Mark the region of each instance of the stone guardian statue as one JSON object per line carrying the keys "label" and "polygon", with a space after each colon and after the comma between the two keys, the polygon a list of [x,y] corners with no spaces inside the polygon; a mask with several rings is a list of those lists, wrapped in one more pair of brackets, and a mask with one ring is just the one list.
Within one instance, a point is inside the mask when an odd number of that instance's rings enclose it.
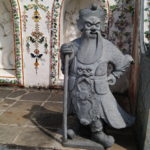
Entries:
{"label": "stone guardian statue", "polygon": [[[100,31],[101,27],[101,16],[100,9],[96,5],[92,5],[91,9],[84,9],[80,10],[79,15],[79,20],[77,20],[78,27],[82,34],[79,38],[66,44],[63,44],[61,48],[62,71],[64,74],[65,60],[64,61],[65,55],[69,55],[69,66],[68,101],[68,105],[69,113],[74,113],[77,117],[80,123],[85,126],[89,125],[91,129],[92,135],[92,139],[97,142],[101,144],[106,148],[111,147],[114,143],[114,137],[107,135],[103,132],[103,122],[107,123],[111,127],[118,129],[124,128],[130,126],[134,123],[134,118],[124,111],[117,103],[108,86],[115,84],[117,78],[118,78],[122,75],[126,68],[130,66],[133,61],[132,57],[128,55],[124,55],[118,48],[109,41],[103,38]],[[112,73],[108,75],[107,72],[107,67],[110,62],[114,65],[114,69]]]}

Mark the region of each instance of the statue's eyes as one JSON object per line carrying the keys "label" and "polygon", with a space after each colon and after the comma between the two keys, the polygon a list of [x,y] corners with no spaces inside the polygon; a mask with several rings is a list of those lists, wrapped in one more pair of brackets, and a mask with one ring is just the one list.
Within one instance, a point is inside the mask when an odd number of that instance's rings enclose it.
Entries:
{"label": "statue's eyes", "polygon": [[92,24],[89,22],[86,23],[87,27],[91,27]]}
{"label": "statue's eyes", "polygon": [[100,23],[98,23],[97,22],[96,27],[100,27]]}

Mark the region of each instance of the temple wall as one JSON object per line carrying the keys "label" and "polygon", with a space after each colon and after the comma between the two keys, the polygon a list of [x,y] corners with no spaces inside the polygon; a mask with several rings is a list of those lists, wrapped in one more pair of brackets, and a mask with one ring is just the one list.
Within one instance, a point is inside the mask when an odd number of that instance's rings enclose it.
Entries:
{"label": "temple wall", "polygon": [[[111,41],[119,47],[122,52],[127,53],[131,53],[132,45],[132,40],[134,5],[134,0],[123,1],[125,0],[86,0],[88,1],[82,0],[79,1],[75,0],[10,0],[13,5],[13,13],[12,18],[14,25],[14,30],[13,35],[17,37],[14,38],[15,56],[15,72],[14,79],[5,77],[6,76],[0,77],[0,83],[3,84],[7,83],[12,84],[18,84],[27,87],[45,87],[62,85],[63,79],[63,75],[61,74],[60,67],[59,49],[61,44],[81,35],[76,26],[76,20],[78,17],[78,10],[82,8],[88,7],[92,2],[96,2],[102,9],[105,15],[102,19],[102,30],[103,36]],[[126,87],[120,91],[125,91],[128,86],[128,76],[122,84],[126,83]],[[14,13],[17,12],[17,15]]]}
{"label": "temple wall", "polygon": [[0,70],[2,71],[7,70],[11,70],[15,69],[14,63],[15,59],[14,52],[14,47],[13,30],[13,25],[11,20],[12,16],[12,13],[11,4],[9,0],[2,0],[0,4],[0,35],[0,66]]}
{"label": "temple wall", "polygon": [[150,11],[150,0],[144,1],[141,0],[141,30],[140,28],[141,35],[140,39],[141,41],[141,45],[140,50],[141,48],[141,53],[140,72],[140,78],[139,83],[138,96],[136,113],[137,119],[136,119],[137,135],[139,150],[149,150],[150,148],[150,74],[150,50],[150,15],[149,17]]}

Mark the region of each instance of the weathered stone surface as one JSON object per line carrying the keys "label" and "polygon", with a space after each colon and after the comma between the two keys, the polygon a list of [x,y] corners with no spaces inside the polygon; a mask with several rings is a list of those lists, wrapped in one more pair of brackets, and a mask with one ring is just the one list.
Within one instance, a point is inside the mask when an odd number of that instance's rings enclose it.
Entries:
{"label": "weathered stone surface", "polygon": [[51,95],[51,96],[48,101],[56,101],[54,102],[59,101],[63,101],[63,96],[64,98],[63,91],[64,90],[52,90]]}
{"label": "weathered stone surface", "polygon": [[11,98],[15,98],[22,95],[26,93],[26,90],[18,90],[13,92],[11,92],[13,93],[8,96]]}
{"label": "weathered stone surface", "polygon": [[12,106],[9,110],[9,111],[14,112],[20,112],[24,111],[29,112],[33,111],[37,111],[40,109],[38,109],[42,103],[42,101],[36,101],[38,102],[34,101],[27,101],[29,102],[25,101],[18,101],[17,103]]}
{"label": "weathered stone surface", "polygon": [[18,135],[20,130],[21,130],[21,128],[7,125],[3,126],[5,125],[0,125],[0,144],[8,144],[13,143],[13,141],[17,135]]}
{"label": "weathered stone surface", "polygon": [[71,148],[66,148],[62,147],[61,143],[60,143],[54,139],[49,136],[45,134],[43,134],[43,133],[40,129],[36,128],[25,128],[23,133],[19,136],[15,143],[15,144],[19,145],[28,146],[34,146],[38,148],[39,146],[39,148],[42,147],[42,149],[46,148],[50,148],[54,150],[54,149],[57,150],[74,150]]}
{"label": "weathered stone surface", "polygon": [[0,111],[3,111],[10,107],[12,106],[10,105],[12,105],[17,101],[9,99],[6,99],[0,103]]}
{"label": "weathered stone surface", "polygon": [[66,142],[64,142],[64,146],[69,147],[80,148],[84,148],[88,150],[104,150],[103,146],[102,145],[88,139],[83,138],[79,136],[76,136],[73,140],[69,140]]}
{"label": "weathered stone surface", "polygon": [[50,92],[32,92],[34,93],[29,93],[24,95],[24,96],[21,97],[21,100],[26,100],[39,101],[43,101],[47,99],[50,95]]}
{"label": "weathered stone surface", "polygon": [[56,103],[50,102],[46,102],[43,107],[48,110],[50,111],[59,112],[63,112],[63,103]]}
{"label": "weathered stone surface", "polygon": [[[59,111],[62,112],[62,103],[57,101],[56,103],[55,101],[48,99],[51,101],[37,101],[37,103],[33,97],[33,100],[27,100],[21,101],[19,100],[16,104],[11,107],[9,107],[7,111],[1,113],[1,109],[0,112],[0,150],[53,150],[55,149],[53,148],[58,148],[54,150],[81,150],[82,149],[73,148],[68,147],[70,148],[63,147],[57,140],[59,136],[59,140],[61,138],[60,137],[57,132],[52,132],[53,137],[56,139],[52,138],[49,134],[48,137],[45,132],[40,131],[38,126],[31,120],[34,113],[37,118],[40,124],[44,127],[49,129],[53,127],[57,128],[62,128],[62,113],[59,113]],[[134,139],[128,137],[134,136],[133,135],[133,133],[124,131],[115,131],[115,136],[117,140],[117,143],[113,145],[114,146],[108,150],[134,150],[133,147],[135,147],[137,143],[134,143]],[[13,101],[7,98],[6,99],[6,105],[17,101],[13,100]],[[61,97],[62,93],[59,89],[57,93],[57,97]],[[29,90],[31,89],[27,89],[27,92],[32,93],[34,93]],[[34,92],[38,92],[40,91],[34,88]],[[17,89],[14,90],[22,90],[22,89]],[[132,144],[129,144],[130,140]],[[6,88],[4,89],[11,90],[7,88]],[[112,135],[114,135],[114,132],[113,134],[111,130]]]}
{"label": "weathered stone surface", "polygon": [[[45,113],[41,112],[37,112],[31,117],[37,126],[46,133],[58,141],[62,141],[62,114],[57,113],[53,112]],[[116,139],[116,143],[110,148],[106,150],[137,150],[136,144],[132,128],[123,130],[118,130],[106,129],[107,133],[112,134]],[[83,139],[81,138],[79,143],[75,143],[77,142],[77,140],[70,142],[66,145],[72,149],[76,149],[71,147],[80,147],[78,146],[84,147],[88,145],[86,144],[85,144],[88,141],[89,140]],[[90,144],[89,142],[89,146],[92,147],[92,143]],[[60,148],[60,150],[66,149],[64,148]],[[71,119],[70,117],[69,121],[70,123],[70,119]],[[91,149],[94,150],[94,148]],[[85,140],[85,143],[84,142],[84,140]],[[100,148],[98,149],[100,150]]]}
{"label": "weathered stone surface", "polygon": [[21,126],[25,125],[28,120],[28,119],[23,116],[26,116],[28,113],[24,111],[19,111],[21,112],[17,111],[8,111],[10,110],[7,111],[0,115],[0,124],[13,125]]}
{"label": "weathered stone surface", "polygon": [[12,91],[13,90],[7,89],[0,89],[0,99],[3,98],[7,97]]}

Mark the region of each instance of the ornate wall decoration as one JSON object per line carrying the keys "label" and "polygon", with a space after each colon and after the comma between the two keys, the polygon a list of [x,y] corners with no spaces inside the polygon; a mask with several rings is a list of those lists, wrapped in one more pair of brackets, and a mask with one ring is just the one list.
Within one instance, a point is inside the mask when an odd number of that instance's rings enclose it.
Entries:
{"label": "ornate wall decoration", "polygon": [[57,84],[56,83],[57,79],[58,81],[59,63],[58,65],[59,57],[60,41],[60,25],[61,7],[63,0],[54,0],[52,11],[52,17],[51,21],[52,19],[51,32],[51,50],[50,54],[51,58],[50,60],[51,60],[50,64],[51,68],[51,75],[50,73],[51,85]]}
{"label": "ornate wall decoration", "polygon": [[21,46],[22,45],[21,34],[22,30],[21,32],[20,22],[21,24],[20,17],[20,8],[18,0],[11,0],[10,3],[11,1],[12,11],[13,19],[14,29],[15,49],[15,64],[16,72],[16,76],[11,78],[7,77],[0,77],[0,83],[4,84],[8,83],[9,84],[19,84],[23,85],[24,84],[23,67],[23,54]]}
{"label": "ornate wall decoration", "polygon": [[45,52],[43,53],[47,54],[48,52],[48,44],[47,39],[42,32],[39,31],[39,27],[38,24],[36,24],[35,31],[32,32],[30,37],[29,35],[26,39],[27,39],[26,41],[26,45],[28,52],[32,51],[30,49],[30,44],[34,44],[35,45],[35,49],[34,52],[32,52],[30,53],[32,58],[35,58],[35,62],[34,64],[36,71],[37,74],[37,70],[39,66],[39,61],[42,57],[43,55],[44,54],[40,53],[39,46],[39,44],[43,44],[44,46]]}
{"label": "ornate wall decoration", "polygon": [[119,49],[123,51],[125,53],[131,53],[132,43],[133,24],[134,6],[134,1],[132,0],[123,1],[125,0],[118,0],[120,1],[115,0],[116,2],[112,5],[110,5],[109,14],[110,14],[109,16],[108,35],[108,39],[110,40],[119,47]]}
{"label": "ornate wall decoration", "polygon": [[[11,0],[13,12],[14,22],[15,49],[16,63],[16,70],[17,78],[11,79],[0,78],[0,82],[8,82],[10,81],[16,84],[21,83],[23,84],[23,62],[26,65],[25,74],[25,80],[28,80],[27,76],[30,75],[29,70],[30,70],[31,64],[33,64],[32,68],[36,70],[34,73],[34,71],[30,74],[34,76],[38,70],[37,79],[41,78],[41,72],[48,69],[49,64],[48,59],[50,60],[50,81],[51,79],[50,85],[58,85],[60,70],[59,52],[61,41],[60,37],[62,37],[61,31],[63,11],[64,3],[69,0],[29,0],[23,1],[15,0]],[[130,0],[90,0],[93,1],[101,1],[106,14],[105,26],[103,31],[103,35],[110,40],[119,47],[122,51],[126,53],[130,53],[132,40],[131,36],[132,34],[132,18],[134,11],[134,1]],[[29,61],[23,61],[23,57],[22,50],[22,45],[24,49],[24,56],[26,60],[30,55]],[[44,79],[37,84],[40,85],[42,81],[42,86],[46,85]],[[22,22],[20,17],[20,6],[21,4]],[[48,58],[49,50],[50,46],[50,59]],[[34,81],[34,85],[37,86],[36,81]],[[29,82],[25,82],[26,85],[30,84]],[[22,32],[20,25],[22,23]],[[23,45],[22,43],[22,34],[23,36],[23,41]],[[51,5],[53,5],[51,11]],[[104,33],[108,33],[108,37],[106,34]],[[48,77],[48,72],[46,72]],[[33,81],[32,83],[31,87],[33,85]],[[46,66],[45,61],[47,64]]]}
{"label": "ornate wall decoration", "polygon": [[[49,7],[42,4],[40,4],[39,0],[31,0],[32,3],[34,1],[34,4],[24,5],[24,9],[25,9],[23,13],[23,23],[24,31],[26,31],[26,23],[28,22],[28,18],[30,18],[26,15],[27,11],[32,10],[34,10],[33,15],[31,17],[35,24],[35,28],[31,35],[26,37],[26,48],[28,52],[29,54],[30,52],[31,57],[35,59],[34,66],[35,66],[36,74],[37,72],[40,64],[39,62],[42,58],[44,54],[48,54],[48,43],[47,38],[40,30],[40,22],[43,17],[40,10],[44,11],[46,14],[46,19],[47,29],[49,33],[50,31],[50,21],[51,23],[50,16],[50,12],[48,11]],[[42,52],[42,51],[39,47],[42,43],[44,46],[44,52]],[[31,48],[30,50],[31,44],[34,45],[35,49],[31,52]],[[44,0],[41,0],[42,1]]]}

